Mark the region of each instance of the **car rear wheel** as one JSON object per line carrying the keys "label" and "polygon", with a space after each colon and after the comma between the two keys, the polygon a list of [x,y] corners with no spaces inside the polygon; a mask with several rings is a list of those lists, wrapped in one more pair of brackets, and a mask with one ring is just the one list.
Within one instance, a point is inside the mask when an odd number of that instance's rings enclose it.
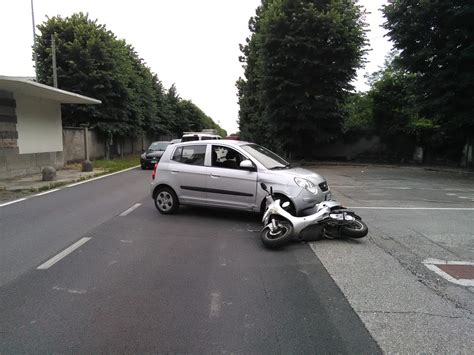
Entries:
{"label": "car rear wheel", "polygon": [[176,212],[179,207],[179,201],[177,196],[171,188],[167,187],[160,187],[156,190],[154,201],[156,207],[161,214],[172,214]]}
{"label": "car rear wheel", "polygon": [[362,221],[357,219],[352,222],[346,226],[341,227],[341,234],[344,236],[351,238],[361,238],[365,237],[368,233],[368,228],[366,224]]}

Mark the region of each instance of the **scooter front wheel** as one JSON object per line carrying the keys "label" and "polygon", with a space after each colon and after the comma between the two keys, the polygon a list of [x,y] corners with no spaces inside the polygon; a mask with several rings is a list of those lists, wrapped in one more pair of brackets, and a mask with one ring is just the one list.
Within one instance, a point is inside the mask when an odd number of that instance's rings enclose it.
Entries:
{"label": "scooter front wheel", "polygon": [[284,221],[278,221],[278,227],[273,233],[269,226],[264,227],[261,233],[261,240],[264,245],[268,248],[272,248],[273,249],[281,247],[290,242],[292,238],[292,232],[293,228],[290,222]]}

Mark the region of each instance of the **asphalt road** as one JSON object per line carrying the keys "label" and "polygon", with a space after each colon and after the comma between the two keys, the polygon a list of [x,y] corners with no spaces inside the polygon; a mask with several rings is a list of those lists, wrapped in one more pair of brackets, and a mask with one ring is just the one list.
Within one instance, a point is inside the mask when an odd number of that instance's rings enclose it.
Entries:
{"label": "asphalt road", "polygon": [[[214,353],[379,353],[380,349],[329,274],[308,246],[304,244],[293,245],[281,251],[268,251],[261,246],[258,236],[259,222],[253,214],[183,207],[176,216],[159,216],[148,194],[149,172],[133,170],[0,208],[0,353],[64,353],[68,352],[95,353],[175,352]],[[38,271],[38,266],[77,241],[86,241],[81,246],[47,269]],[[119,215],[133,206],[137,207],[124,215]]]}
{"label": "asphalt road", "polygon": [[329,166],[319,165],[311,168],[327,177],[335,198],[357,211],[369,227],[369,236],[361,243],[350,241],[323,241],[311,244],[314,251],[383,350],[389,353],[471,353],[474,346],[474,287],[467,287],[455,284],[444,279],[423,264],[428,258],[456,262],[474,262],[474,175],[464,176],[459,174],[426,170],[419,168],[368,165],[364,166]]}

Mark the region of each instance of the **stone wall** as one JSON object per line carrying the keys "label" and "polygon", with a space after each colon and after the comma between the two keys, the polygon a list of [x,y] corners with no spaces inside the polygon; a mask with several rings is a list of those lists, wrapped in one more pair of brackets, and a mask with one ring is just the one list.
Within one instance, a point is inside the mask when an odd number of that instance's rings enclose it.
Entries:
{"label": "stone wall", "polygon": [[18,153],[18,147],[17,142],[18,138],[18,134],[16,126],[17,125],[16,106],[16,100],[14,99],[13,94],[5,91],[0,91],[0,150],[5,151],[12,154]]}

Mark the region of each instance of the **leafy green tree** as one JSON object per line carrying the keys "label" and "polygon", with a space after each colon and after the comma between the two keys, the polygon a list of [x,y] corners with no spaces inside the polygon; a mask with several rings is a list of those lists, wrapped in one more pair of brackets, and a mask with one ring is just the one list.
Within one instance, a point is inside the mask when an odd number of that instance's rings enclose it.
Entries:
{"label": "leafy green tree", "polygon": [[398,59],[395,54],[386,64],[386,68],[374,74],[371,80],[372,86],[367,96],[371,99],[373,120],[377,133],[387,145],[392,156],[399,158],[411,158],[415,146],[426,147],[436,143],[434,137],[438,138],[439,126],[432,120],[422,115],[419,103],[418,93],[415,85],[417,78],[416,74],[411,73],[401,68]]}
{"label": "leafy green tree", "polygon": [[189,100],[184,100],[179,96],[175,85],[173,84],[168,91],[165,97],[172,119],[169,123],[169,130],[179,137],[185,131],[200,131],[203,129],[216,129],[222,137],[226,135],[226,131],[213,121],[211,117],[207,116],[199,107]]}
{"label": "leafy green tree", "polygon": [[216,124],[193,104],[190,110],[190,105],[182,101],[174,86],[167,92],[157,76],[146,65],[132,46],[119,39],[96,20],[90,20],[87,14],[80,13],[64,18],[58,16],[50,18],[38,27],[41,33],[37,38],[37,43],[34,49],[38,57],[38,78],[41,83],[52,85],[51,35],[55,35],[59,88],[96,98],[102,101],[102,105],[63,105],[63,124],[77,126],[86,122],[109,137],[124,137],[137,136],[146,133],[152,136],[169,133],[181,135],[184,130],[204,126],[203,120],[207,120],[207,125]]}
{"label": "leafy green tree", "polygon": [[362,132],[368,134],[374,132],[373,105],[373,97],[366,92],[358,92],[347,95],[344,105],[344,110],[346,114],[343,127],[343,132],[347,135],[359,136]]}
{"label": "leafy green tree", "polygon": [[41,34],[37,39],[35,50],[38,57],[38,78],[41,83],[52,85],[51,48],[51,35],[55,36],[57,51],[57,65],[58,79],[60,88],[96,98],[102,101],[102,105],[68,105],[63,108],[64,124],[78,125],[82,123],[89,123],[103,131],[112,134],[124,135],[132,132],[136,125],[132,117],[128,116],[127,107],[131,100],[129,86],[129,80],[131,68],[131,62],[127,57],[129,50],[123,41],[117,40],[115,36],[102,25],[89,19],[87,15],[80,13],[67,18],[56,17],[50,18],[44,23],[38,26]]}
{"label": "leafy green tree", "polygon": [[240,44],[241,55],[238,60],[243,63],[245,79],[239,78],[236,84],[238,90],[239,106],[239,125],[242,139],[262,144],[273,147],[271,125],[264,113],[264,107],[261,98],[261,78],[262,74],[261,65],[259,58],[261,42],[261,19],[267,9],[268,5],[272,1],[262,1],[262,5],[257,8],[255,17],[250,18],[248,27],[252,34],[246,41],[245,45]]}
{"label": "leafy green tree", "polygon": [[388,5],[384,6],[383,11],[387,21],[384,25],[396,48],[400,50],[400,64],[408,71],[416,76],[415,87],[419,95],[419,104],[424,116],[434,119],[448,135],[465,139],[474,136],[474,24],[473,20],[474,12],[474,3],[470,0],[415,0],[390,0]]}
{"label": "leafy green tree", "polygon": [[[269,0],[263,2],[257,13],[257,17],[250,22],[251,37],[242,48],[246,79],[238,82],[240,105],[240,128],[243,135],[252,130],[259,131],[263,130],[271,134],[262,132],[254,133],[255,137],[262,137],[275,148],[295,156],[309,155],[314,144],[328,141],[336,137],[342,130],[344,115],[343,104],[348,92],[353,88],[350,83],[356,74],[356,69],[360,67],[366,41],[365,35],[362,9],[352,0],[332,0],[326,1],[304,0]],[[255,126],[245,126],[256,122]],[[273,137],[273,141],[267,137]]]}

